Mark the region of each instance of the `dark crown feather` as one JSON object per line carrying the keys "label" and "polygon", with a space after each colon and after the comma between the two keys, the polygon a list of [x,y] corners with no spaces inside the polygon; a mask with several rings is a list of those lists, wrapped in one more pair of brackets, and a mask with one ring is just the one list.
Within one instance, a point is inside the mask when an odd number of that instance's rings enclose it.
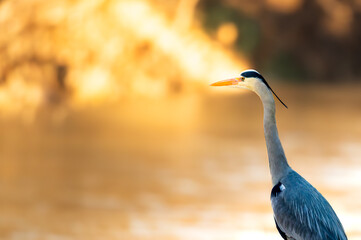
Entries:
{"label": "dark crown feather", "polygon": [[254,70],[248,70],[241,73],[241,76],[248,78],[257,78],[261,80],[270,90],[281,103],[288,109],[287,105],[282,101],[272,89],[263,76],[256,71]]}

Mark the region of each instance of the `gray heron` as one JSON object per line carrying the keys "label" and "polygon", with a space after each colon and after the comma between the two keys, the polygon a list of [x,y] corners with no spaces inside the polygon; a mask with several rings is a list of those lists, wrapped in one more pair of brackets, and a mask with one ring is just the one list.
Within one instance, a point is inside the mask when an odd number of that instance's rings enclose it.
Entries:
{"label": "gray heron", "polygon": [[254,70],[250,69],[241,73],[239,77],[216,82],[210,86],[229,86],[251,90],[259,96],[263,104],[264,114],[263,124],[269,162],[269,166],[272,180],[273,187],[271,193],[271,201],[276,227],[283,239],[304,240],[346,240],[347,238],[341,223],[331,206],[321,193],[300,175],[290,167],[287,160],[281,143],[278,134],[275,116],[275,102],[272,93],[287,109],[287,107],[276,94],[269,85],[261,74]]}

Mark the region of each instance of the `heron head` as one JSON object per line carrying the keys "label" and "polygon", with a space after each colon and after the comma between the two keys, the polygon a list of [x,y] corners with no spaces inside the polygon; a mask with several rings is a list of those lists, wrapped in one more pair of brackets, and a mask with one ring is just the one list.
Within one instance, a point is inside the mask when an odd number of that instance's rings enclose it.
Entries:
{"label": "heron head", "polygon": [[272,89],[261,74],[255,70],[251,69],[249,69],[242,72],[241,71],[240,77],[233,78],[220,81],[211,84],[211,86],[229,86],[239,88],[247,89],[256,92],[260,85],[261,84],[266,86],[276,97],[286,108],[288,108]]}

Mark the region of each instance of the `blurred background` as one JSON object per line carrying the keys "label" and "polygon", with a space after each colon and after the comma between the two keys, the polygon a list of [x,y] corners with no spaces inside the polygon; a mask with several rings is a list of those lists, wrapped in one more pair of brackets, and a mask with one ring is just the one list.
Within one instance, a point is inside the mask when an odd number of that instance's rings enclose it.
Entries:
{"label": "blurred background", "polygon": [[90,0],[86,1],[74,0],[0,0],[0,238],[13,240],[144,239],[281,239],[275,227],[269,200],[271,184],[263,132],[261,102],[254,93],[227,88],[210,88],[208,83],[235,76],[247,68],[255,68],[261,72],[289,109],[277,103],[277,116],[280,135],[290,164],[324,194],[338,214],[350,239],[361,239],[361,12],[361,1],[318,0],[314,1],[296,0]]}

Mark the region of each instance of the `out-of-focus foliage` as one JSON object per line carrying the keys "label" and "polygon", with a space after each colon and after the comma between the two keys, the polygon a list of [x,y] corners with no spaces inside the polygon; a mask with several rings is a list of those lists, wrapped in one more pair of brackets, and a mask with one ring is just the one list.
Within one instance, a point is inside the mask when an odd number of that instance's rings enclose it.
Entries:
{"label": "out-of-focus foliage", "polygon": [[104,0],[76,1],[47,1],[43,0],[13,1],[9,0],[0,2],[0,109],[7,113],[17,113],[25,111],[32,115],[40,105],[52,105],[63,102],[79,106],[85,103],[98,103],[141,96],[154,97],[162,97],[196,88],[200,85],[204,86],[226,75],[236,74],[240,68],[248,65],[239,55],[236,57],[215,41],[210,39],[195,22],[193,14],[197,1],[183,1],[167,3],[152,1],[131,0],[111,1]]}
{"label": "out-of-focus foliage", "polygon": [[233,22],[237,27],[240,33],[237,42],[237,48],[247,53],[255,66],[279,77],[324,81],[357,80],[361,75],[361,44],[361,5],[359,1],[318,0],[314,1],[294,0],[262,0],[258,1],[244,0],[235,0],[213,1],[205,0],[200,2],[200,7],[205,25],[211,32],[216,30],[225,22]]}
{"label": "out-of-focus foliage", "polygon": [[82,106],[90,103],[95,104],[142,96],[159,98],[207,87],[209,82],[235,75],[246,67],[253,66],[267,75],[291,80],[295,79],[324,81],[357,80],[361,74],[360,62],[361,58],[361,34],[360,21],[361,5],[355,1],[342,2],[333,0],[306,1],[302,0],[262,0],[258,1],[242,0],[181,0],[177,1],[147,0],[94,0],[84,1],[56,0],[52,1],[38,0],[17,1],[3,0],[0,5],[0,109],[5,115],[24,114],[33,118],[40,106]]}

